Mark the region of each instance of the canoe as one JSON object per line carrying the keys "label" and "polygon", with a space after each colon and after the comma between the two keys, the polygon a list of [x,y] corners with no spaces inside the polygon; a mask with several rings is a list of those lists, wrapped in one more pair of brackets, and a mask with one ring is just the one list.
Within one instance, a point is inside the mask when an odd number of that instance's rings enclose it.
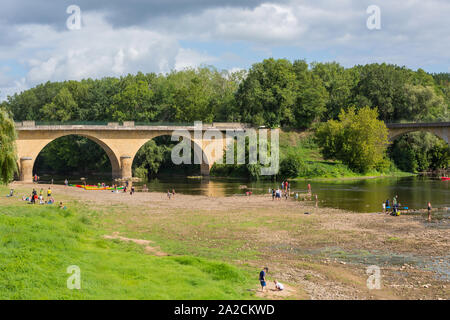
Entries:
{"label": "canoe", "polygon": [[441,180],[444,181],[449,181],[450,179],[450,177],[441,177]]}
{"label": "canoe", "polygon": [[[107,187],[100,187],[93,185],[85,185],[87,186],[81,185],[70,185],[70,186],[92,191],[93,190],[115,190],[115,188],[109,186]],[[122,190],[125,188],[123,187],[117,187],[117,190]]]}

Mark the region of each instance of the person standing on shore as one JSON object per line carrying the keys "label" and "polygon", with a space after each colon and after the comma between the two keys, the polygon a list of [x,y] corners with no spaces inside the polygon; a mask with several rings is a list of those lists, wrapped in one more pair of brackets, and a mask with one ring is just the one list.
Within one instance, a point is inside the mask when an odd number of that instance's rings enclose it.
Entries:
{"label": "person standing on shore", "polygon": [[431,202],[428,202],[427,208],[428,212],[428,222],[431,222],[431,215],[432,207]]}
{"label": "person standing on shore", "polygon": [[260,285],[261,283],[262,292],[264,292],[264,290],[267,284],[266,283],[266,275],[268,271],[268,269],[267,267],[263,267],[265,268],[260,272],[259,277]]}
{"label": "person standing on shore", "polygon": [[397,199],[395,195],[393,198],[392,204],[393,208],[393,215],[396,215],[397,211]]}

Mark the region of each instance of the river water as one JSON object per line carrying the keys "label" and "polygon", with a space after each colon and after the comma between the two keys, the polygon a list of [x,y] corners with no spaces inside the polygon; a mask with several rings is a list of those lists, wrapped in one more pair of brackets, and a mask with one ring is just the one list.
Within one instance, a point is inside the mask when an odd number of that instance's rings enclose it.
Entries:
{"label": "river water", "polygon": [[[436,178],[417,176],[411,177],[337,180],[291,181],[291,193],[307,193],[307,184],[311,184],[312,193],[318,195],[319,206],[337,208],[360,212],[379,212],[383,203],[387,198],[391,203],[393,196],[398,195],[400,205],[412,209],[421,209],[426,208],[427,202],[431,201],[434,208],[450,207],[450,181],[442,181]],[[216,178],[205,178],[167,177],[152,180],[147,182],[134,183],[138,192],[145,183],[150,191],[163,192],[174,189],[178,193],[197,195],[204,195],[214,197],[236,195],[244,195],[247,190],[252,191],[253,194],[268,194],[270,188],[281,186],[281,182],[260,181],[256,182]],[[87,177],[87,184],[95,184],[99,182],[108,183],[108,178],[94,177]],[[61,177],[54,177],[54,183],[62,184],[65,179]],[[69,183],[82,183],[78,178],[69,178]],[[52,177],[44,176],[40,179],[44,183],[49,181]]]}

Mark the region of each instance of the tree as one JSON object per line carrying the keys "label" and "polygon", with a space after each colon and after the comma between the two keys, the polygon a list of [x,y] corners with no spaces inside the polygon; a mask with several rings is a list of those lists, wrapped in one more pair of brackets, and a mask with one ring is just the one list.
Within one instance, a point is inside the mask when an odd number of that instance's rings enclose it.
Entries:
{"label": "tree", "polygon": [[328,93],[328,99],[326,103],[326,112],[323,118],[324,120],[337,119],[341,109],[349,105],[351,98],[352,89],[354,86],[356,81],[354,73],[351,69],[346,69],[337,62],[332,62],[330,63],[316,63],[312,64],[312,72],[321,79],[324,86]]}
{"label": "tree", "polygon": [[113,97],[113,104],[109,110],[110,118],[116,121],[145,121],[149,122],[153,121],[157,118],[158,110],[153,104],[152,101],[153,91],[149,88],[149,84],[143,80],[127,79],[124,80],[124,88]]}
{"label": "tree", "polygon": [[45,104],[41,111],[42,115],[41,117],[45,119],[55,120],[60,121],[67,121],[71,120],[75,118],[74,116],[78,110],[77,109],[78,106],[69,90],[64,86],[53,99],[51,103]]}
{"label": "tree", "polygon": [[302,60],[294,61],[293,67],[296,77],[296,92],[297,94],[293,111],[295,118],[295,126],[298,128],[309,128],[314,121],[319,119],[326,110],[325,106],[328,99],[328,93],[324,87],[320,78],[309,70],[306,62]]}
{"label": "tree", "polygon": [[295,121],[292,109],[296,98],[295,85],[296,77],[291,62],[285,59],[276,60],[271,58],[263,61],[264,62],[254,64],[249,71],[247,76],[244,81],[240,85],[236,95],[236,102],[242,115],[242,120],[257,125],[265,125],[271,127],[277,127],[281,125],[294,125]]}
{"label": "tree", "polygon": [[435,90],[432,86],[412,85],[406,85],[405,88],[406,97],[405,110],[404,108],[405,113],[410,115],[409,118],[415,121],[428,121],[447,120],[447,108],[443,96],[437,94]]}
{"label": "tree", "polygon": [[339,120],[331,120],[319,126],[316,132],[316,139],[324,158],[340,160],[351,169],[361,173],[374,169],[383,169],[387,164],[385,158],[388,139],[388,131],[384,122],[377,119],[378,115],[377,110],[365,107],[357,111],[352,106],[348,111],[342,110],[339,116]]}
{"label": "tree", "polygon": [[444,140],[439,138],[431,133],[425,132],[411,132],[398,137],[389,148],[389,153],[394,162],[399,169],[409,172],[421,172],[439,169],[445,169],[449,167],[450,161],[450,147]]}
{"label": "tree", "polygon": [[7,184],[14,179],[14,175],[17,171],[17,157],[15,145],[16,133],[15,129],[14,122],[8,113],[2,108],[0,108],[0,182]]}
{"label": "tree", "polygon": [[236,94],[236,103],[241,111],[243,121],[252,123],[256,125],[265,125],[271,127],[285,126],[306,128],[310,126],[312,122],[320,117],[325,110],[325,106],[328,96],[320,78],[312,73],[305,61],[301,60],[296,61],[292,64],[289,60],[283,59],[276,60],[272,58],[265,60],[261,63],[254,64],[241,84]]}
{"label": "tree", "polygon": [[357,84],[353,89],[353,104],[361,106],[367,106],[378,109],[380,119],[389,122],[398,121],[402,119],[406,120],[410,120],[411,114],[407,112],[405,108],[407,107],[405,86],[412,81],[413,75],[411,71],[405,68],[383,63],[384,64],[371,64],[363,66],[358,66],[354,67],[358,75],[359,80]]}

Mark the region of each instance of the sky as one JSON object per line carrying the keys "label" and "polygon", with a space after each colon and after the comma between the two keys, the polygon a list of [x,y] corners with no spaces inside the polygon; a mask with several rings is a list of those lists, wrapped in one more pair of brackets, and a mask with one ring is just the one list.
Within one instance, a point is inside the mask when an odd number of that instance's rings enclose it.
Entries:
{"label": "sky", "polygon": [[[48,81],[79,80],[85,78],[100,78],[106,76],[119,76],[140,71],[162,73],[205,65],[212,65],[219,69],[234,70],[246,69],[266,58],[305,59],[308,63],[336,61],[347,67],[359,64],[387,62],[415,69],[421,68],[429,72],[450,72],[450,0],[227,0],[77,0],[2,0],[0,7],[0,99]],[[367,9],[374,6],[379,7],[379,16]],[[81,11],[67,10],[75,4]],[[373,27],[379,20],[379,27]]]}

